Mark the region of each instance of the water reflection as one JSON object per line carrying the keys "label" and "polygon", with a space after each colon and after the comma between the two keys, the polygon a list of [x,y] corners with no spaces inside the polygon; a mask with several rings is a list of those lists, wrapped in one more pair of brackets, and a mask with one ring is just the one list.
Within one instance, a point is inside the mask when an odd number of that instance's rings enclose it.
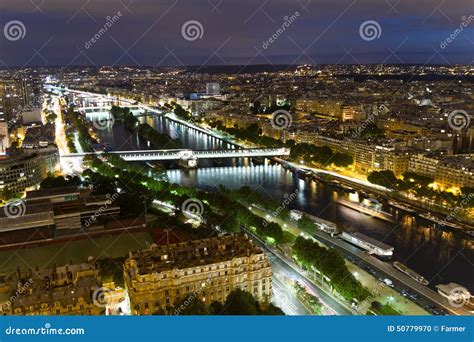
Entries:
{"label": "water reflection", "polygon": [[288,206],[292,209],[300,209],[338,224],[345,229],[359,231],[395,247],[394,259],[401,261],[414,269],[431,281],[431,286],[452,281],[474,288],[474,282],[472,278],[473,245],[471,241],[463,235],[434,229],[431,224],[426,224],[423,220],[400,212],[394,212],[397,222],[392,224],[337,204],[333,201],[341,196],[346,198],[347,194],[324,183],[306,182],[294,176],[289,172],[278,165],[243,167],[227,167],[191,170],[168,170],[168,176],[171,182],[187,186],[191,186],[214,191],[220,184],[233,189],[246,185],[256,189],[263,195],[280,203],[286,194],[299,190],[297,198]]}
{"label": "water reflection", "polygon": [[[171,182],[187,186],[213,191],[220,185],[234,189],[246,185],[257,190],[268,198],[281,202],[286,195],[299,190],[297,198],[288,206],[292,209],[298,209],[336,223],[345,229],[359,231],[395,247],[394,259],[401,261],[429,279],[431,287],[440,283],[457,282],[469,288],[474,292],[474,280],[472,276],[474,257],[474,242],[463,235],[434,229],[430,223],[420,218],[414,217],[385,204],[383,209],[393,214],[397,222],[392,224],[369,216],[333,202],[338,198],[349,196],[346,192],[323,183],[314,181],[308,182],[300,179],[278,165],[254,165],[247,159],[230,159],[215,161],[199,161],[200,168],[196,170],[173,169],[168,171],[168,176]],[[195,149],[216,149],[229,148],[228,144],[217,139],[187,128],[158,116],[140,117],[140,122],[146,122],[159,131],[180,139],[186,148]],[[135,134],[128,131],[119,123],[112,128],[99,132],[103,141],[108,143],[116,150],[149,149],[146,143]],[[175,164],[166,166],[177,167]]]}

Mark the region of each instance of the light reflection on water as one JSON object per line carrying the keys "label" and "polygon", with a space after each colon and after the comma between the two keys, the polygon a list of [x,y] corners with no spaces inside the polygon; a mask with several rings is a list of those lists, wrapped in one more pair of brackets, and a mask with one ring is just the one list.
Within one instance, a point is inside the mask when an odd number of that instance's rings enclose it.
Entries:
{"label": "light reflection on water", "polygon": [[[173,169],[167,172],[171,182],[191,187],[196,187],[213,191],[221,184],[228,188],[234,189],[246,185],[256,189],[265,196],[278,202],[282,202],[285,196],[299,190],[297,198],[288,206],[292,209],[298,209],[333,222],[346,229],[359,231],[395,247],[395,259],[404,263],[432,281],[430,287],[441,283],[456,282],[470,288],[474,293],[474,280],[472,276],[474,257],[474,243],[465,236],[433,229],[429,223],[419,218],[408,216],[394,208],[384,207],[385,211],[391,212],[398,220],[400,224],[391,224],[358,212],[332,202],[339,196],[348,196],[342,191],[316,181],[306,182],[296,177],[290,172],[278,165],[242,167],[251,163],[247,160],[233,160],[209,161],[199,160],[200,169],[194,170]],[[196,150],[228,148],[227,144],[218,139],[210,137],[159,117],[141,117],[139,121],[148,123],[158,131],[180,139],[185,147]],[[150,149],[145,142],[136,135],[129,132],[120,124],[116,123],[114,127],[100,132],[101,138],[116,150]],[[167,166],[177,167],[172,164]]]}
{"label": "light reflection on water", "polygon": [[294,176],[288,171],[277,165],[269,166],[204,168],[193,170],[171,170],[167,173],[170,181],[182,185],[214,191],[221,184],[228,188],[235,189],[245,185],[256,189],[263,195],[280,203],[284,200],[286,194],[299,190],[298,197],[288,206],[292,209],[299,209],[336,223],[340,226],[350,230],[359,231],[395,247],[395,260],[399,260],[411,267],[432,281],[432,285],[454,281],[474,289],[474,282],[468,271],[473,269],[470,263],[473,259],[473,243],[468,238],[458,234],[433,229],[430,225],[419,218],[404,214],[393,208],[383,208],[392,212],[399,222],[395,224],[391,224],[337,204],[333,200],[340,196],[348,196],[344,193],[325,184],[312,181],[306,182]]}

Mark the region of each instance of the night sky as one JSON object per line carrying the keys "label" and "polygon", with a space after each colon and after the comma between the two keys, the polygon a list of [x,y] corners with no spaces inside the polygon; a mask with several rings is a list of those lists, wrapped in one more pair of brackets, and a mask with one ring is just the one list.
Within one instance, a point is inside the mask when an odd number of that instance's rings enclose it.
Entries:
{"label": "night sky", "polygon": [[[0,67],[13,66],[103,65],[156,66],[186,65],[343,63],[348,64],[376,63],[441,64],[472,64],[474,60],[474,0],[215,0],[0,0]],[[199,32],[196,36],[189,35],[183,37],[182,28],[189,20]],[[369,20],[369,33],[360,32],[361,25]],[[107,18],[116,15],[113,24],[107,28]],[[370,25],[376,32],[370,36]],[[100,37],[92,44],[93,36]],[[446,41],[450,36],[455,38],[450,42]]]}

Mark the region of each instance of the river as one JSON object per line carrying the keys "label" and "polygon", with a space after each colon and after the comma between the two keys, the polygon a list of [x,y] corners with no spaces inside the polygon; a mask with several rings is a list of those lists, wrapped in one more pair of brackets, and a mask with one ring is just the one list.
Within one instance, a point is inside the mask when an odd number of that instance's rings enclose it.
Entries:
{"label": "river", "polygon": [[[289,209],[298,209],[333,222],[343,229],[361,232],[394,247],[394,260],[398,260],[415,270],[429,280],[432,288],[436,285],[454,282],[467,287],[474,293],[473,263],[474,259],[474,241],[463,235],[434,229],[431,223],[420,218],[405,214],[385,205],[383,209],[390,212],[397,217],[397,223],[390,223],[371,217],[335,203],[332,199],[348,195],[345,191],[317,181],[303,181],[279,165],[254,165],[250,162],[239,160],[228,160],[219,162],[199,160],[199,168],[194,170],[184,170],[171,163],[167,165],[170,169],[166,172],[170,181],[181,185],[215,191],[219,185],[234,189],[246,185],[258,191],[266,197],[278,202],[281,202],[292,193],[298,192],[296,199],[289,204]],[[195,149],[219,149],[228,147],[225,142],[182,126],[162,117],[160,116],[140,117],[141,122],[147,122],[158,131],[180,139],[186,148]],[[119,122],[112,127],[98,132],[101,139],[112,146],[114,150],[126,150],[149,149],[146,143],[125,129]]]}

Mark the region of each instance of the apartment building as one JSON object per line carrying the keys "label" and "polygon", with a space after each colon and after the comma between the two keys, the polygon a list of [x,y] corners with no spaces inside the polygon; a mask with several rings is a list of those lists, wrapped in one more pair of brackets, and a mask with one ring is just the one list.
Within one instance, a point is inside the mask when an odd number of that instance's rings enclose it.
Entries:
{"label": "apartment building", "polygon": [[175,312],[173,306],[176,302],[190,298],[197,298],[204,303],[209,304],[215,301],[224,302],[231,291],[238,288],[249,292],[262,302],[269,302],[271,297],[271,279],[272,273],[270,264],[266,256],[260,248],[254,245],[246,235],[224,235],[216,237],[169,245],[160,246],[154,245],[145,251],[131,252],[124,266],[124,277],[125,285],[129,295],[132,312],[136,314],[171,313]]}

